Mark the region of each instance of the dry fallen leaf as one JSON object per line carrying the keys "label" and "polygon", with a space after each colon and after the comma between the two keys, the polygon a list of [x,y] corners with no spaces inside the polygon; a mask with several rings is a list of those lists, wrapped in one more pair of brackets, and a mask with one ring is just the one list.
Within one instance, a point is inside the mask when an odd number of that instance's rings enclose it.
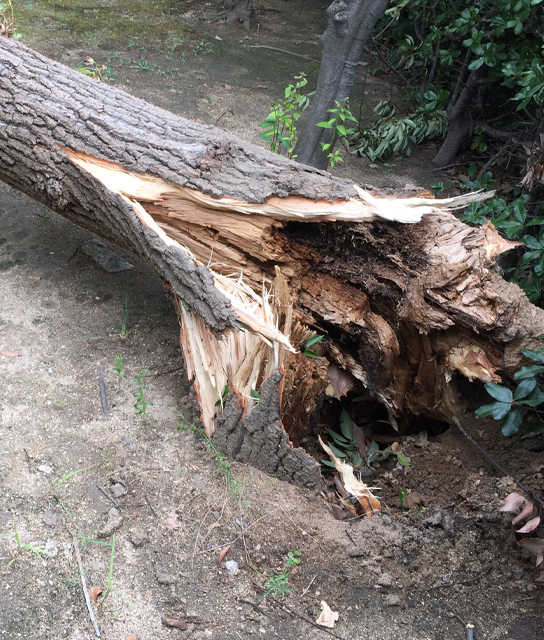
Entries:
{"label": "dry fallen leaf", "polygon": [[394,442],[391,446],[391,450],[393,454],[397,454],[396,453],[400,445],[399,442]]}
{"label": "dry fallen leaf", "polygon": [[218,558],[218,563],[221,563],[230,548],[230,546],[226,546],[221,550],[219,555]]}
{"label": "dry fallen leaf", "polygon": [[95,586],[91,591],[89,595],[91,602],[96,604],[98,597],[102,592],[103,591],[101,587]]}
{"label": "dry fallen leaf", "polygon": [[166,522],[168,528],[174,530],[174,531],[179,529],[180,527],[180,523],[177,516],[176,512],[173,511],[168,514]]}
{"label": "dry fallen leaf", "polygon": [[327,445],[323,441],[319,435],[318,437],[322,448],[326,451],[338,472],[346,491],[357,498],[365,510],[367,516],[370,517],[375,513],[381,511],[381,505],[378,499],[372,493],[369,487],[357,479],[354,474],[353,467],[339,459]]}
{"label": "dry fallen leaf", "polygon": [[346,498],[350,496],[349,495],[341,481],[339,474],[337,473],[334,477],[334,482],[336,489],[338,493],[342,498]]}
{"label": "dry fallen leaf", "polygon": [[533,510],[533,503],[529,502],[528,502],[518,516],[515,517],[512,521],[512,525],[514,525],[528,517],[532,514]]}
{"label": "dry fallen leaf", "polygon": [[16,352],[5,350],[1,351],[0,350],[0,355],[10,358],[18,357],[22,354],[18,352]]}
{"label": "dry fallen leaf", "polygon": [[334,611],[329,607],[325,601],[321,601],[322,611],[316,621],[317,624],[324,627],[333,628],[335,624],[339,617],[339,613]]}
{"label": "dry fallen leaf", "polygon": [[211,531],[216,528],[220,528],[221,526],[222,525],[218,522],[215,522],[213,523],[207,527],[207,531]]}
{"label": "dry fallen leaf", "polygon": [[538,516],[528,521],[525,526],[515,532],[519,533],[528,533],[532,531],[538,527],[540,523],[540,516]]}
{"label": "dry fallen leaf", "polygon": [[335,504],[331,504],[331,507],[336,518],[340,520],[342,520],[346,519],[349,515],[347,511],[343,510],[340,505]]}
{"label": "dry fallen leaf", "polygon": [[535,580],[536,582],[540,582],[544,581],[544,572],[543,570]]}
{"label": "dry fallen leaf", "polygon": [[136,633],[132,633],[128,635],[125,640],[138,640],[137,634]]}
{"label": "dry fallen leaf", "polygon": [[519,546],[532,553],[539,554],[544,553],[544,539],[536,538],[527,538],[518,542]]}
{"label": "dry fallen leaf", "polygon": [[331,363],[327,372],[331,380],[331,392],[327,394],[337,399],[339,399],[350,391],[354,387],[357,382],[353,375]]}
{"label": "dry fallen leaf", "polygon": [[357,511],[355,507],[347,502],[341,497],[339,499],[346,509],[350,512],[352,516],[356,517],[357,515]]}
{"label": "dry fallen leaf", "polygon": [[544,553],[538,553],[535,566],[538,566],[543,562],[544,558]]}
{"label": "dry fallen leaf", "polygon": [[29,279],[38,281],[41,280],[41,276],[29,276],[28,275]]}
{"label": "dry fallen leaf", "polygon": [[516,492],[509,494],[505,500],[504,505],[500,509],[500,511],[505,512],[514,512],[522,505],[524,501],[524,497]]}
{"label": "dry fallen leaf", "polygon": [[187,623],[182,619],[175,617],[162,617],[162,623],[166,626],[177,628],[183,630],[187,628]]}

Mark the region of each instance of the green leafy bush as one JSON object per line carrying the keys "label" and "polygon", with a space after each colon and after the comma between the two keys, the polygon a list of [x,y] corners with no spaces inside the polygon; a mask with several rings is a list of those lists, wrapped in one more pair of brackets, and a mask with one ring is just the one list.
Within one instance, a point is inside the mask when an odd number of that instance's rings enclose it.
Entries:
{"label": "green leafy bush", "polygon": [[494,383],[484,384],[487,391],[496,401],[492,403],[481,407],[475,412],[477,418],[492,417],[496,420],[502,420],[502,433],[506,436],[510,436],[518,432],[525,418],[529,420],[529,429],[525,432],[525,437],[533,436],[544,431],[544,423],[540,407],[544,402],[544,385],[541,381],[544,370],[544,347],[537,350],[521,349],[524,356],[538,364],[524,366],[514,374],[514,380],[519,381],[514,392],[505,386]]}

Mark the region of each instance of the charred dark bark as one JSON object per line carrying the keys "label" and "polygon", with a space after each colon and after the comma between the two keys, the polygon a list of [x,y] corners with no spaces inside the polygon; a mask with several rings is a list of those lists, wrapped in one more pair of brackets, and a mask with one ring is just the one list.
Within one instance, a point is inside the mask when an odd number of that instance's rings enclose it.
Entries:
{"label": "charred dark bark", "polygon": [[305,125],[295,150],[299,162],[323,169],[327,164],[327,154],[332,151],[332,147],[323,152],[322,145],[333,142],[334,131],[315,126],[317,122],[329,120],[327,110],[336,106],[336,102],[343,104],[350,95],[354,83],[356,70],[365,44],[370,36],[375,25],[388,4],[388,0],[336,0],[327,8],[328,22],[327,28],[320,38],[322,49],[322,61],[316,90]]}

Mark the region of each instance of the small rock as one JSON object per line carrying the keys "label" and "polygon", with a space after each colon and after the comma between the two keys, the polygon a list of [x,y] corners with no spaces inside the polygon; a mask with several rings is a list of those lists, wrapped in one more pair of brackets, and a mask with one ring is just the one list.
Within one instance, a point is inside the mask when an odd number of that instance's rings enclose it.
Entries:
{"label": "small rock", "polygon": [[81,248],[82,253],[86,254],[91,258],[101,267],[106,271],[110,273],[115,273],[127,270],[132,269],[133,265],[123,259],[115,253],[103,242],[97,239],[91,239],[82,243]]}
{"label": "small rock", "polygon": [[58,548],[57,543],[53,540],[47,540],[47,541],[44,548],[44,554],[45,554],[50,557],[54,557],[56,556],[58,552]]}
{"label": "small rock", "polygon": [[380,577],[377,582],[378,585],[388,587],[392,585],[393,579],[391,575],[387,573],[383,573]]}
{"label": "small rock", "polygon": [[136,633],[132,633],[128,635],[125,640],[138,640],[138,637]]}
{"label": "small rock", "polygon": [[110,489],[111,494],[115,498],[119,498],[127,494],[127,490],[125,486],[122,485],[124,484],[119,483],[117,484],[113,484]]}
{"label": "small rock", "polygon": [[134,547],[139,548],[141,547],[149,541],[149,536],[144,530],[140,530],[135,532],[130,536],[130,540]]}
{"label": "small rock", "polygon": [[411,509],[418,506],[423,504],[424,501],[421,495],[416,491],[412,491],[404,500],[402,505],[404,509]]}
{"label": "small rock", "polygon": [[50,466],[46,465],[39,465],[37,468],[39,471],[47,475],[52,473],[53,469]]}
{"label": "small rock", "polygon": [[400,596],[396,595],[386,595],[384,599],[386,605],[391,606],[400,606],[401,600]]}
{"label": "small rock", "polygon": [[121,527],[123,523],[123,517],[118,509],[113,508],[108,511],[108,519],[106,523],[102,529],[96,534],[99,539],[103,539],[109,537],[115,531]]}
{"label": "small rock", "polygon": [[365,555],[366,555],[366,551],[360,547],[351,548],[348,552],[349,557],[361,557]]}
{"label": "small rock", "polygon": [[175,576],[166,572],[157,571],[156,575],[158,583],[161,585],[168,586],[176,583],[177,580]]}
{"label": "small rock", "polygon": [[47,526],[53,527],[57,525],[58,523],[58,515],[51,511],[46,511],[42,517],[42,522]]}
{"label": "small rock", "polygon": [[424,448],[428,445],[428,434],[426,430],[423,430],[416,434],[413,441],[415,447]]}
{"label": "small rock", "polygon": [[225,563],[225,567],[228,575],[230,577],[238,574],[239,572],[239,567],[237,562],[233,560],[230,560]]}

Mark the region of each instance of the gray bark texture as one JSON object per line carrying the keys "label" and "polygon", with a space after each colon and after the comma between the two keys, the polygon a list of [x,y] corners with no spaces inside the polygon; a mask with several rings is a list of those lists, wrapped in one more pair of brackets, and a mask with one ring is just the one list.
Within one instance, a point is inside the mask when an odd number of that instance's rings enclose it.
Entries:
{"label": "gray bark texture", "polygon": [[321,484],[320,464],[301,449],[293,448],[288,441],[288,437],[282,426],[278,387],[283,375],[277,371],[265,383],[262,388],[260,402],[245,420],[242,420],[243,409],[238,405],[238,398],[232,393],[227,398],[224,412],[217,420],[217,428],[212,441],[230,458],[241,462],[248,463],[264,472],[281,480],[285,480],[314,491],[319,491]]}
{"label": "gray bark texture", "polygon": [[328,24],[326,31],[321,35],[322,55],[321,65],[316,90],[305,125],[295,150],[299,162],[323,169],[327,163],[327,154],[332,151],[332,147],[326,151],[322,151],[322,144],[330,144],[333,140],[334,131],[314,126],[317,122],[329,120],[328,109],[335,108],[336,102],[343,104],[350,95],[354,83],[356,71],[363,49],[377,22],[388,4],[388,0],[334,0],[327,10]]}

